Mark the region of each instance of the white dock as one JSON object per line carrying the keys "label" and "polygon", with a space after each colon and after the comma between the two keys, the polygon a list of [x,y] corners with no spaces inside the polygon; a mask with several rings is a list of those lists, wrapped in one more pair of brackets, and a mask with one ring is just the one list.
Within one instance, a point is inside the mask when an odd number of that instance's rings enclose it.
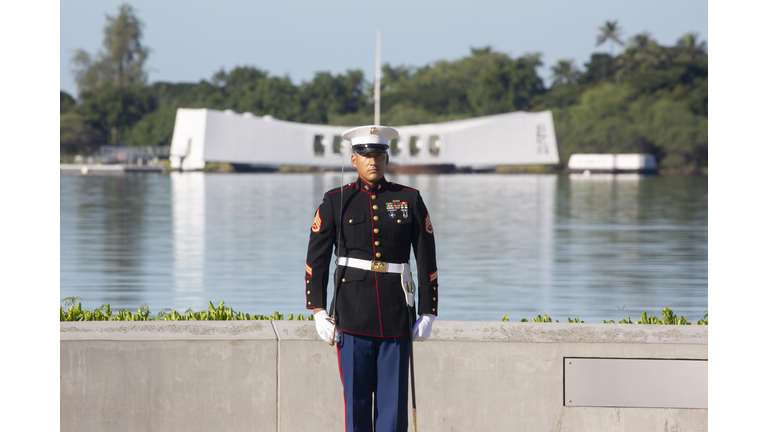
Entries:
{"label": "white dock", "polygon": [[588,175],[592,173],[655,173],[657,170],[657,165],[655,157],[649,154],[572,154],[569,160],[567,172],[572,173],[584,173]]}

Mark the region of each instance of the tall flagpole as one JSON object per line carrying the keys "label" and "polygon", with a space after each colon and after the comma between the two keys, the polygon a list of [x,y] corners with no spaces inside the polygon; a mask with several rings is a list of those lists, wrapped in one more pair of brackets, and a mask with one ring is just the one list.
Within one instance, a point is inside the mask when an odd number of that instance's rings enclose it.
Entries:
{"label": "tall flagpole", "polygon": [[374,120],[374,125],[380,125],[380,72],[381,66],[380,62],[381,52],[381,35],[380,28],[377,28],[376,49],[375,77],[374,94],[374,103],[375,107]]}

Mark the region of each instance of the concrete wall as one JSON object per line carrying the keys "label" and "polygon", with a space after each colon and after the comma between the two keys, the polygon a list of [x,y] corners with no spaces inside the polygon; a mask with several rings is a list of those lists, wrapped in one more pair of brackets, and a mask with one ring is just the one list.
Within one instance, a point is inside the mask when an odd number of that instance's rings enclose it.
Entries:
{"label": "concrete wall", "polygon": [[[61,323],[61,431],[200,431],[212,429],[234,431],[343,431],[343,400],[335,349],[318,339],[312,322],[284,321],[233,322],[105,322]],[[414,346],[419,431],[707,431],[707,409],[565,407],[563,400],[563,358],[572,357],[667,359],[707,359],[707,326],[657,326],[651,325],[461,322],[436,321],[430,340]]]}

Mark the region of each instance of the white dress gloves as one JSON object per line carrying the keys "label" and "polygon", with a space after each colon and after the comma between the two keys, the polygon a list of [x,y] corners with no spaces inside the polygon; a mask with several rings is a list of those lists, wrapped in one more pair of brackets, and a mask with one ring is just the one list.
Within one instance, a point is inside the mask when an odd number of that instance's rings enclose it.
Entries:
{"label": "white dress gloves", "polygon": [[323,310],[318,312],[314,314],[314,319],[317,331],[319,335],[325,342],[330,344],[331,338],[333,334],[335,342],[339,342],[340,335],[337,329],[334,335],[334,325],[328,320],[329,316],[327,311]]}
{"label": "white dress gloves", "polygon": [[413,341],[424,341],[430,336],[432,324],[436,318],[436,316],[427,314],[424,314],[419,317],[413,328]]}

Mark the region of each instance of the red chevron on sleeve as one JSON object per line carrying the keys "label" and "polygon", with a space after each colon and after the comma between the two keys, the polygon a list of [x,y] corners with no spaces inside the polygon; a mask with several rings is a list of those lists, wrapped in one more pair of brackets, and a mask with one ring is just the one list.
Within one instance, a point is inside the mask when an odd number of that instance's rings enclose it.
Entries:
{"label": "red chevron on sleeve", "polygon": [[316,212],[316,213],[312,227],[312,231],[316,233],[320,231],[322,223],[322,220],[319,215],[319,208]]}
{"label": "red chevron on sleeve", "polygon": [[305,263],[305,269],[307,274],[311,277],[312,277],[313,268],[309,266],[309,265]]}

